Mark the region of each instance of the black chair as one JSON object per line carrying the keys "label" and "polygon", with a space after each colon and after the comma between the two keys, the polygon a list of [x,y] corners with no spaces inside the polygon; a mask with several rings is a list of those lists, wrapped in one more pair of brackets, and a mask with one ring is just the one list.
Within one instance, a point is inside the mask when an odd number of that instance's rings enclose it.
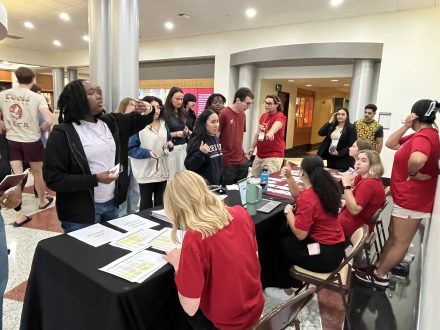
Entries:
{"label": "black chair", "polygon": [[296,330],[300,330],[299,323],[297,317],[299,313],[306,304],[312,299],[316,289],[315,287],[311,287],[286,301],[278,305],[274,308],[267,314],[260,319],[258,323],[254,326],[253,330],[281,330],[293,325],[294,325]]}

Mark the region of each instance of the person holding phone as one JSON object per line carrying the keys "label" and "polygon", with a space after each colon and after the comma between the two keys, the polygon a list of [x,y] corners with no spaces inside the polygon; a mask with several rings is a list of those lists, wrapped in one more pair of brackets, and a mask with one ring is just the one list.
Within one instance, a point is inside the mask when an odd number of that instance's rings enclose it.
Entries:
{"label": "person holding phone", "polygon": [[345,238],[341,225],[337,219],[339,208],[341,203],[339,189],[334,179],[324,168],[323,160],[318,156],[307,156],[301,161],[300,176],[304,184],[304,189],[300,188],[292,176],[290,167],[283,167],[281,172],[287,179],[292,197],[295,201],[296,210],[293,205],[286,205],[284,210],[287,226],[283,233],[268,244],[267,248],[260,250],[260,260],[262,264],[262,280],[266,295],[279,300],[286,300],[293,297],[294,292],[291,287],[295,285],[294,281],[289,275],[289,266],[296,265],[311,271],[324,273],[331,272],[339,266],[345,254]]}
{"label": "person holding phone", "polygon": [[327,160],[327,167],[330,168],[342,171],[347,171],[349,168],[354,166],[354,159],[349,154],[349,149],[357,139],[357,135],[355,127],[350,123],[348,110],[344,108],[341,108],[332,115],[328,122],[323,125],[318,132],[319,135],[325,137],[318,150],[317,154],[323,159]]}
{"label": "person holding phone", "polygon": [[[97,223],[113,219],[118,217],[118,207],[126,198],[129,179],[126,171],[128,164],[128,141],[130,136],[141,130],[153,121],[153,113],[140,102],[137,103],[136,111],[126,114],[117,113],[103,114],[102,97],[91,82],[79,79],[71,82],[65,86],[58,100],[58,107],[60,111],[59,125],[55,126],[47,142],[43,172],[48,187],[57,193],[56,206],[58,217],[65,232],[76,230]],[[123,171],[119,174],[108,171],[117,164],[122,165]]]}

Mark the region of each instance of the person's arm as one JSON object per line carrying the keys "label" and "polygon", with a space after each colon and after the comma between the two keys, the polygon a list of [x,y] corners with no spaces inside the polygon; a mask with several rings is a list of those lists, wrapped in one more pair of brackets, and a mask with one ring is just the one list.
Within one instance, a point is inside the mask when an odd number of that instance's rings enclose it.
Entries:
{"label": "person's arm", "polygon": [[[205,166],[205,162],[207,161],[207,157],[205,153],[201,150],[201,143],[197,142],[192,143],[194,141],[191,141],[191,145],[191,149],[187,151],[187,155],[184,162],[185,168],[192,171],[196,172]],[[199,146],[199,148],[196,147]]]}
{"label": "person's arm", "polygon": [[0,197],[1,203],[4,208],[9,209],[16,208],[21,203],[22,199],[22,188],[21,184],[20,184],[15,187],[15,189],[8,190],[8,192],[0,192]]}
{"label": "person's arm", "polygon": [[411,128],[413,120],[417,118],[418,118],[416,114],[412,113],[406,117],[405,122],[403,125],[389,136],[385,144],[388,148],[395,150],[399,149],[400,145],[400,141],[403,136],[407,131],[407,130]]}
{"label": "person's arm", "polygon": [[318,134],[320,136],[326,137],[328,134],[331,127],[331,124],[328,122],[327,122],[319,129]]}
{"label": "person's arm", "polygon": [[380,154],[383,147],[383,137],[379,137],[381,138],[377,138],[375,139],[376,147],[376,151]]}
{"label": "person's arm", "polygon": [[259,131],[258,129],[254,137],[252,144],[247,153],[249,155],[247,156],[252,156],[257,145],[258,138],[259,132]]}
{"label": "person's arm", "polygon": [[53,123],[53,119],[52,114],[46,104],[46,106],[41,108],[39,108],[39,112],[41,115],[44,121],[40,126],[40,130],[42,131],[46,131],[49,130]]}
{"label": "person's arm", "polygon": [[337,155],[340,157],[344,157],[349,155],[349,149],[357,139],[357,132],[354,126],[354,125],[349,124],[346,128],[345,134],[347,134],[347,144],[342,148],[338,150],[337,151]]}
{"label": "person's arm", "polygon": [[291,195],[293,199],[296,199],[302,190],[298,185],[294,179],[291,173],[291,170],[290,166],[286,166],[281,169],[281,176],[282,176],[286,177]]}
{"label": "person's arm", "polygon": [[282,122],[277,120],[278,121],[275,121],[271,128],[266,134],[266,139],[270,140],[274,140],[274,136],[283,126]]}
{"label": "person's arm", "polygon": [[128,156],[129,156],[136,159],[143,159],[150,158],[151,156],[150,150],[140,147],[141,143],[139,137],[139,133],[136,133],[129,138],[128,147]]}
{"label": "person's arm", "polygon": [[362,206],[357,204],[355,197],[351,188],[351,175],[346,172],[342,175],[342,183],[344,187],[344,192],[345,206],[348,210],[350,214],[355,215],[359,214],[363,209],[363,207]]}
{"label": "person's arm", "polygon": [[289,227],[298,240],[302,241],[303,240],[308,236],[308,231],[304,231],[300,229],[296,228],[295,224],[296,220],[296,217],[293,212],[293,206],[289,204],[285,206],[285,214],[287,219],[287,223]]}

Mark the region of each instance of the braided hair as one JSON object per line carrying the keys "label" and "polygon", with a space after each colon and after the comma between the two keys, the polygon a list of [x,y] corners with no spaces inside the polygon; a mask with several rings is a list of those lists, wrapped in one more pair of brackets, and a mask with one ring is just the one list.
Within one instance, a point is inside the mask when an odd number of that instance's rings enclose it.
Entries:
{"label": "braided hair", "polygon": [[87,96],[83,84],[85,80],[81,79],[80,79],[69,82],[64,88],[58,99],[57,106],[60,112],[59,115],[59,123],[63,122],[68,123],[74,122],[80,125],[80,120],[86,117],[90,112]]}
{"label": "braided hair", "polygon": [[324,164],[322,158],[318,156],[311,155],[304,158],[301,163],[301,169],[308,175],[312,188],[317,195],[324,210],[331,215],[337,216],[341,202],[340,199],[340,193],[336,182],[330,174],[324,168]]}

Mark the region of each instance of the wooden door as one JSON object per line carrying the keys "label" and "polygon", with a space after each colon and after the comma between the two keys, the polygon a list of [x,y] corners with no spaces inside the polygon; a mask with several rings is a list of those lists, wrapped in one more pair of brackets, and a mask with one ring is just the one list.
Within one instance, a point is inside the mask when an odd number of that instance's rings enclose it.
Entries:
{"label": "wooden door", "polygon": [[295,120],[294,134],[293,141],[293,147],[299,146],[306,145],[310,144],[311,140],[311,134],[313,117],[314,99],[314,92],[300,89],[299,88],[296,101]]}

